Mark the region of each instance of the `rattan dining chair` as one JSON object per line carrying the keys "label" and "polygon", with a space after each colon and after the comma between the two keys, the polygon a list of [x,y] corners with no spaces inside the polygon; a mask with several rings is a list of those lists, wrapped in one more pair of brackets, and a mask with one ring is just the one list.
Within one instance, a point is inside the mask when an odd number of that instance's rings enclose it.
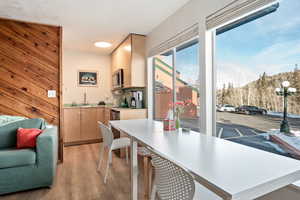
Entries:
{"label": "rattan dining chair", "polygon": [[110,164],[112,164],[112,151],[115,150],[123,148],[125,148],[126,152],[126,161],[128,165],[128,148],[130,145],[130,139],[125,137],[120,138],[116,139],[113,138],[113,134],[110,128],[108,127],[104,124],[100,122],[98,122],[99,127],[101,131],[100,130],[100,134],[102,134],[103,140],[103,144],[101,149],[100,150],[100,156],[97,171],[99,172],[104,155],[105,149],[106,147],[108,150],[108,159],[106,168],[105,172],[104,183],[106,183],[107,179],[108,172]]}
{"label": "rattan dining chair", "polygon": [[149,199],[149,198],[151,194],[152,181],[153,171],[151,159],[151,153],[146,147],[140,146],[137,150],[138,156],[142,158],[143,160],[143,173],[144,191],[144,195],[145,199]]}
{"label": "rattan dining chair", "polygon": [[151,196],[151,200],[155,200],[157,196],[161,200],[193,200],[195,192],[195,184],[193,178],[187,171],[171,162],[165,159],[154,153],[151,153],[153,166],[154,166],[155,174],[154,183]]}

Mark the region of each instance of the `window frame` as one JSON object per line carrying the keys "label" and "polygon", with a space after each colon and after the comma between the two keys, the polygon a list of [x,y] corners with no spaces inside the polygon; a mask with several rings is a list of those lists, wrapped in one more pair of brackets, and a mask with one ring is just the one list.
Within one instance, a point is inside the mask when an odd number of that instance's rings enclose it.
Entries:
{"label": "window frame", "polygon": [[[176,53],[179,51],[189,47],[195,44],[198,44],[198,50],[200,45],[199,38],[199,36],[195,36],[197,37],[193,37],[190,39],[181,43],[170,49],[168,49],[156,55],[161,55],[166,53],[171,52],[172,56],[172,82],[173,86],[172,90],[173,102],[176,102],[177,98],[175,90],[176,90],[176,69],[177,63],[176,58]],[[155,61],[154,63],[155,56],[148,58],[148,62],[152,63],[147,65],[151,67],[150,71],[151,69],[150,77],[148,74],[148,79],[150,78],[151,80],[151,86],[152,88],[151,93],[150,95],[148,91],[148,95],[151,97],[147,99],[152,100],[151,111],[149,108],[148,114],[152,116],[148,118],[155,120],[155,71]],[[200,58],[198,55],[198,60],[199,66],[200,68]],[[201,118],[200,116],[200,120],[201,122]],[[201,78],[200,81],[201,83]],[[149,82],[148,85],[149,87]]]}
{"label": "window frame", "polygon": [[210,30],[206,30],[206,35],[211,38],[211,42],[207,45],[210,45],[212,52],[212,59],[211,57],[212,66],[211,64],[212,70],[212,80],[211,84],[212,88],[212,109],[211,113],[212,117],[211,124],[212,135],[218,137],[217,128],[217,118],[216,120],[217,114],[216,106],[217,98],[217,93],[216,89],[217,81],[217,76],[216,55],[216,39],[217,35],[221,34],[227,31],[229,31],[243,25],[274,12],[278,9],[280,4],[278,2],[276,3],[272,3],[268,5],[263,6],[260,8],[254,11],[252,11],[245,15],[240,17],[233,21],[231,21],[215,28]]}

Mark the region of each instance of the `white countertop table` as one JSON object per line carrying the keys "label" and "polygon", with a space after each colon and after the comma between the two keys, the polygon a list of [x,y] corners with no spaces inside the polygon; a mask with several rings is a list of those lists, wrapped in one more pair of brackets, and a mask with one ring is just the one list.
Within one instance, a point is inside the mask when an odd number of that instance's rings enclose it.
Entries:
{"label": "white countertop table", "polygon": [[222,198],[227,200],[251,200],[293,183],[300,180],[300,161],[260,150],[214,137],[208,136],[195,132],[186,133],[178,131],[164,132],[162,123],[153,120],[145,119],[139,120],[132,120],[110,121],[110,125],[128,135],[131,139],[131,200],[137,200],[137,185],[138,166],[137,163],[137,143],[141,143],[147,146],[161,156],[188,170],[194,176],[196,181]]}

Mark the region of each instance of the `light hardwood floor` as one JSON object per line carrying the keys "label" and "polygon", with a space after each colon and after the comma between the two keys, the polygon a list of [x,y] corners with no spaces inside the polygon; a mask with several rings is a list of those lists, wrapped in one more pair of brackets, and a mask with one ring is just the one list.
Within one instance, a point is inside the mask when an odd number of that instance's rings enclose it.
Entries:
{"label": "light hardwood floor", "polygon": [[[0,197],[1,200],[130,200],[130,168],[129,163],[127,166],[125,159],[121,159],[115,156],[113,158],[113,164],[110,168],[107,184],[105,185],[103,182],[106,160],[102,163],[101,172],[98,174],[96,170],[99,157],[99,150],[100,144],[88,144],[90,145],[85,145],[66,147],[64,153],[64,163],[58,165],[57,175],[55,183],[51,189],[47,188],[38,189],[6,195]],[[144,199],[142,181],[141,177],[139,177],[140,186],[139,189],[139,199]]]}

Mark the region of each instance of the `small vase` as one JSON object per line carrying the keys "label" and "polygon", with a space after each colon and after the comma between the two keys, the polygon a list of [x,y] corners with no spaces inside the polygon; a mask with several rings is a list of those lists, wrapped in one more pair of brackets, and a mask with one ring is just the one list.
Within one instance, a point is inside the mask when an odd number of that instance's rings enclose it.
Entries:
{"label": "small vase", "polygon": [[181,127],[180,124],[180,119],[178,115],[176,118],[176,123],[175,121],[176,125],[176,129],[179,129]]}

